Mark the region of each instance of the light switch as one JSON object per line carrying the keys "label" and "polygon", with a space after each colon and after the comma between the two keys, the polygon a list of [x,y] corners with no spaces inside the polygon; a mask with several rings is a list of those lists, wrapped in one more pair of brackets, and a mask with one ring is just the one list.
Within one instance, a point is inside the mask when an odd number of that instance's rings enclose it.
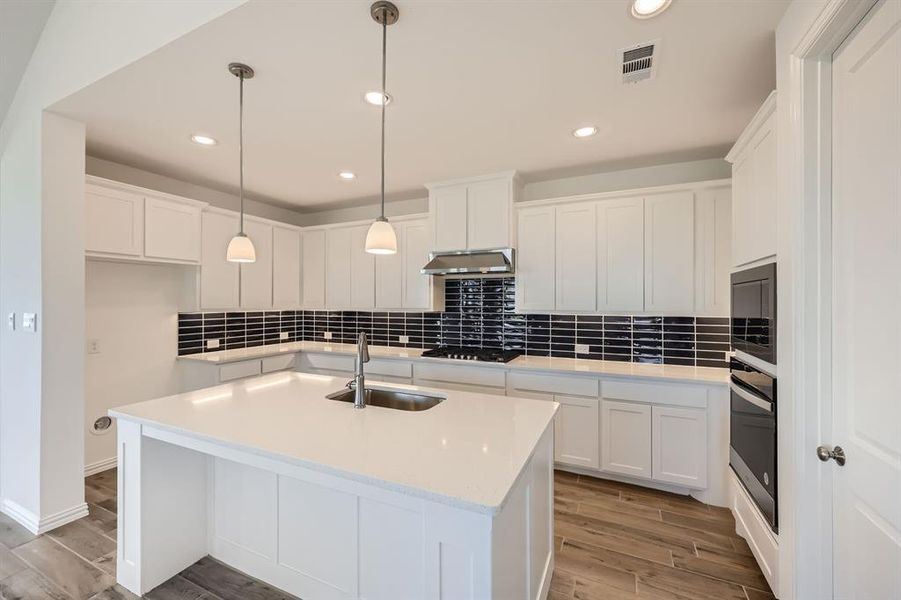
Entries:
{"label": "light switch", "polygon": [[22,327],[23,331],[34,332],[36,331],[36,313],[23,313],[22,318]]}
{"label": "light switch", "polygon": [[16,327],[16,314],[13,312],[8,314],[8,328],[12,331],[14,331]]}

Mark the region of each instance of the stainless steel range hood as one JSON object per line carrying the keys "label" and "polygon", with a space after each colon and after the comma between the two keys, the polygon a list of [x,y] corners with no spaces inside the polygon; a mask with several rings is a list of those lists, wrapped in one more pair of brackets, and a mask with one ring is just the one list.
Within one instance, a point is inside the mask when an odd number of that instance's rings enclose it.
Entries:
{"label": "stainless steel range hood", "polygon": [[430,253],[430,260],[421,271],[424,275],[487,274],[514,273],[514,248],[499,248],[495,249],[437,252]]}

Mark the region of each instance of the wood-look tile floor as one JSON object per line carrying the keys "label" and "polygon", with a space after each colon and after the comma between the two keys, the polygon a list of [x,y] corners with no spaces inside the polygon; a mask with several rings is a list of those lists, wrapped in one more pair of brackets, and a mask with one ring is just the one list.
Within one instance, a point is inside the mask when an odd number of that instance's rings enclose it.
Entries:
{"label": "wood-look tile floor", "polygon": [[556,566],[548,600],[608,600],[637,599],[694,600],[765,600],[774,598],[745,541],[735,534],[735,523],[729,510],[706,505],[691,498],[621,483],[557,471],[555,475],[555,524]]}
{"label": "wood-look tile floor", "polygon": [[[767,600],[773,597],[745,542],[734,534],[734,522],[728,510],[708,506],[687,497],[558,471],[555,476],[555,519],[556,567],[548,600],[611,600],[634,599],[716,600]],[[89,516],[42,536],[34,536],[0,513],[0,600],[132,600],[138,597],[115,584],[116,516],[116,470],[110,470],[85,479]],[[292,596],[231,569],[207,557],[144,596],[151,600],[289,600]]]}

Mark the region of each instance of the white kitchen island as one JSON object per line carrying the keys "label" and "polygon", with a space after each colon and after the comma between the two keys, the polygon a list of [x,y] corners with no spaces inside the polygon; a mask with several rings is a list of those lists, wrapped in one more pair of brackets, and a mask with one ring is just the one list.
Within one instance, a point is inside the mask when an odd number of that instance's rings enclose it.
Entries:
{"label": "white kitchen island", "polygon": [[[369,406],[362,410],[324,396],[343,387],[345,379],[292,372],[281,372],[110,410],[118,420],[118,582],[132,592],[142,595],[207,555],[306,600],[362,598],[399,600],[488,598],[533,600],[546,598],[553,569],[553,420],[558,403],[452,391],[423,390],[446,399],[428,411],[412,412]],[[370,383],[370,387],[421,388]]]}

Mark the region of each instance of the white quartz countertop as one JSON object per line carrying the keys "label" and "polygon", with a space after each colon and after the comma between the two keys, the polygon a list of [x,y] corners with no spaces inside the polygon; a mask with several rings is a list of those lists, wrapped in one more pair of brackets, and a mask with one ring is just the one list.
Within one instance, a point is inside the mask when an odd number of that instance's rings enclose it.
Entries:
{"label": "white quartz countertop", "polygon": [[[437,362],[521,371],[541,371],[550,373],[639,377],[671,381],[692,381],[701,383],[727,385],[729,378],[729,370],[722,368],[680,366],[597,360],[526,356],[521,356],[507,363],[491,363],[453,359],[423,358],[421,349],[378,346],[371,345],[369,349],[372,357]],[[356,354],[356,344],[350,344],[305,341],[180,356],[179,360],[196,361],[215,364],[222,364],[289,353],[307,352],[318,353]]]}
{"label": "white quartz countertop", "polygon": [[374,384],[368,387],[420,390],[446,399],[428,411],[412,412],[369,406],[362,410],[353,409],[353,404],[326,399],[324,395],[343,388],[344,379],[294,372],[281,372],[205,389],[119,407],[108,412],[111,416],[190,436],[400,492],[485,513],[497,512],[551,422],[559,404],[554,402],[422,388],[414,386]]}

